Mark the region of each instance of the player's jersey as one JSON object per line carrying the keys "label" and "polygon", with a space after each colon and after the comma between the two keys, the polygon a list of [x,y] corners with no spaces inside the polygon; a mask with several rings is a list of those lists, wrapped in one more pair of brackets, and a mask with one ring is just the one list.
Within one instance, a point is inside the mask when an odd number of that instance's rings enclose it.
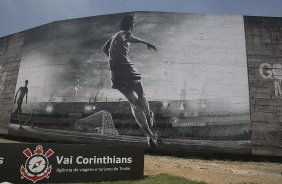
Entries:
{"label": "player's jersey", "polygon": [[112,69],[118,65],[132,65],[132,63],[131,63],[128,55],[130,46],[130,42],[128,42],[128,39],[131,35],[132,34],[128,31],[119,31],[111,37],[111,42],[109,52],[110,65],[111,69]]}
{"label": "player's jersey", "polygon": [[140,74],[136,69],[133,64],[130,60],[128,55],[130,46],[129,38],[131,37],[131,33],[129,31],[125,31],[121,30],[112,36],[106,43],[103,47],[104,48],[110,47],[109,48],[109,59],[111,72],[112,88],[118,89],[125,86],[129,88],[133,86],[135,85],[133,84],[140,82],[141,78]]}
{"label": "player's jersey", "polygon": [[19,104],[22,104],[23,100],[25,95],[28,94],[28,88],[26,87],[20,87],[18,91],[16,102]]}

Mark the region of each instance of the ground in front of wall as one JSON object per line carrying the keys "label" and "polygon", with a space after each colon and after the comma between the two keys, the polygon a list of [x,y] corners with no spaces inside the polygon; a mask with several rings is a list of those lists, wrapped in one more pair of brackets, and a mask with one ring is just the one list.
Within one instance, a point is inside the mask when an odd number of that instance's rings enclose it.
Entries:
{"label": "ground in front of wall", "polygon": [[207,184],[203,182],[196,182],[180,177],[174,176],[167,174],[159,174],[157,175],[153,175],[147,176],[143,179],[142,180],[128,181],[124,181],[106,182],[99,182],[81,183],[61,183],[64,184]]}
{"label": "ground in front of wall", "polygon": [[277,184],[282,184],[282,163],[259,162],[255,162],[249,161],[250,162],[235,161],[213,160],[208,160],[180,158],[165,156],[155,156],[145,155],[145,175],[156,175],[160,173],[164,173],[176,176],[183,177],[195,181],[203,181],[210,184]]}

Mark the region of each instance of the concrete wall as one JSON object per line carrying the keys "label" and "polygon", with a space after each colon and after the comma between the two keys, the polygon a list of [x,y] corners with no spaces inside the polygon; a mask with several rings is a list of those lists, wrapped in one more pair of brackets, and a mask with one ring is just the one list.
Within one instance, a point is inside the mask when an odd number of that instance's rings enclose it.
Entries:
{"label": "concrete wall", "polygon": [[5,37],[0,39],[0,133],[5,133],[9,126],[12,107],[16,86],[18,75],[22,50],[24,39],[24,33],[18,33],[13,35]]}
{"label": "concrete wall", "polygon": [[252,148],[253,154],[264,155],[275,155],[282,156],[282,93],[281,89],[282,71],[282,18],[251,17],[244,17],[245,23],[246,41],[247,49],[248,67],[250,96],[250,104],[252,128]]}
{"label": "concrete wall", "polygon": [[[165,124],[159,124],[159,127],[165,127],[164,136],[172,138],[178,134],[182,138],[194,136],[198,139],[208,139],[235,140],[239,139],[246,140],[252,138],[252,153],[260,155],[282,155],[282,92],[281,88],[282,72],[282,18],[248,17],[224,15],[184,14],[172,13],[136,12],[137,24],[132,34],[149,41],[159,47],[157,52],[150,51],[143,45],[132,44],[131,48],[130,57],[142,75],[145,92],[158,119],[165,119]],[[101,48],[104,42],[118,30],[120,20],[125,14],[108,15],[55,22],[34,28],[24,32],[5,37],[0,39],[0,133],[5,133],[9,126],[14,95],[17,89],[24,84],[24,80],[29,80],[29,95],[28,104],[23,105],[24,116],[28,119],[32,109],[37,109],[36,118],[48,128],[52,123],[52,128],[61,123],[66,127],[72,125],[78,117],[71,117],[71,114],[89,115],[94,112],[85,112],[85,107],[89,101],[96,102],[96,110],[109,110],[115,118],[122,114],[126,116],[119,119],[113,119],[118,127],[131,127],[131,132],[140,131],[135,135],[144,136],[134,121],[124,97],[116,90],[111,89],[111,85],[108,61],[102,53]],[[49,105],[53,105],[53,112],[45,111]],[[17,124],[17,116],[12,117],[12,122]],[[122,129],[121,132],[128,133],[129,129]],[[114,103],[119,108],[112,108]]]}

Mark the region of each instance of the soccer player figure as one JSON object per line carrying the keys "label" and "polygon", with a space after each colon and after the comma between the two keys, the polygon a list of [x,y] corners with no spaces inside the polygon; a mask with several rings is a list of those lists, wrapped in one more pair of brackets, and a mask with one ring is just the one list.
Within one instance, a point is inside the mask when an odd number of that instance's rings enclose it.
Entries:
{"label": "soccer player figure", "polygon": [[22,126],[21,116],[22,112],[22,106],[21,108],[23,101],[23,100],[26,95],[26,102],[27,104],[28,93],[28,89],[27,84],[28,86],[28,80],[25,80],[25,85],[24,87],[20,87],[17,92],[14,100],[14,104],[17,103],[17,109],[15,110],[15,114],[16,112],[19,118],[20,124],[20,129]]}
{"label": "soccer player figure", "polygon": [[135,22],[135,17],[131,15],[125,15],[121,21],[120,26],[120,30],[111,37],[109,39],[103,46],[102,49],[105,54],[109,59],[111,74],[112,88],[119,90],[127,99],[130,104],[133,115],[136,121],[147,137],[148,145],[151,147],[157,147],[157,136],[153,133],[151,129],[154,123],[154,114],[150,109],[149,104],[147,100],[143,91],[143,87],[141,81],[141,76],[134,66],[134,65],[130,60],[128,55],[130,46],[130,43],[141,43],[146,45],[150,49],[157,50],[155,46],[141,39],[134,37],[131,32],[133,29]]}

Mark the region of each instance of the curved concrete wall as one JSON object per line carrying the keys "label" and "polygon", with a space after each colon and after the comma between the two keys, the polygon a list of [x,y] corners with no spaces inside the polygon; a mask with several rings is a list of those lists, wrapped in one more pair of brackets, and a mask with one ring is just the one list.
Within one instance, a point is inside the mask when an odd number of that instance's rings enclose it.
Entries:
{"label": "curved concrete wall", "polygon": [[[252,19],[234,15],[213,15],[146,12],[130,12],[136,16],[136,24],[132,34],[156,45],[158,49],[155,53],[142,44],[132,44],[129,56],[141,74],[145,92],[155,116],[157,124],[155,130],[165,142],[162,149],[176,149],[190,151],[194,145],[198,146],[198,151],[224,152],[230,152],[251,154],[251,136],[253,143],[257,140],[256,136],[258,131],[254,129],[255,135],[251,134],[251,116],[252,120],[252,127],[256,126],[254,116],[258,117],[252,110],[252,100],[253,88],[249,91],[248,80],[252,80],[252,72],[250,63],[252,43],[257,43],[250,38],[253,34],[252,29],[257,30],[250,23]],[[24,39],[20,60],[17,89],[24,85],[24,80],[29,80],[28,104],[23,104],[23,121],[28,122],[32,121],[35,127],[56,130],[63,129],[72,132],[76,121],[102,110],[110,112],[113,117],[113,122],[122,139],[127,136],[141,139],[144,135],[133,118],[129,105],[124,97],[116,90],[112,89],[108,61],[101,51],[101,47],[111,35],[118,31],[120,21],[125,13],[54,22],[25,31],[21,34]],[[6,119],[0,121],[4,126],[11,125],[10,134],[21,135],[21,131],[17,129],[18,115],[5,110]],[[281,142],[278,136],[274,136],[276,149],[281,150]],[[259,152],[253,149],[253,154],[280,155],[282,153]],[[11,45],[3,41],[9,37],[5,37],[1,39],[1,45]],[[275,123],[280,128],[281,123]],[[1,62],[5,56],[1,55]],[[13,110],[17,109],[14,104]],[[7,106],[11,108],[11,103]]]}

